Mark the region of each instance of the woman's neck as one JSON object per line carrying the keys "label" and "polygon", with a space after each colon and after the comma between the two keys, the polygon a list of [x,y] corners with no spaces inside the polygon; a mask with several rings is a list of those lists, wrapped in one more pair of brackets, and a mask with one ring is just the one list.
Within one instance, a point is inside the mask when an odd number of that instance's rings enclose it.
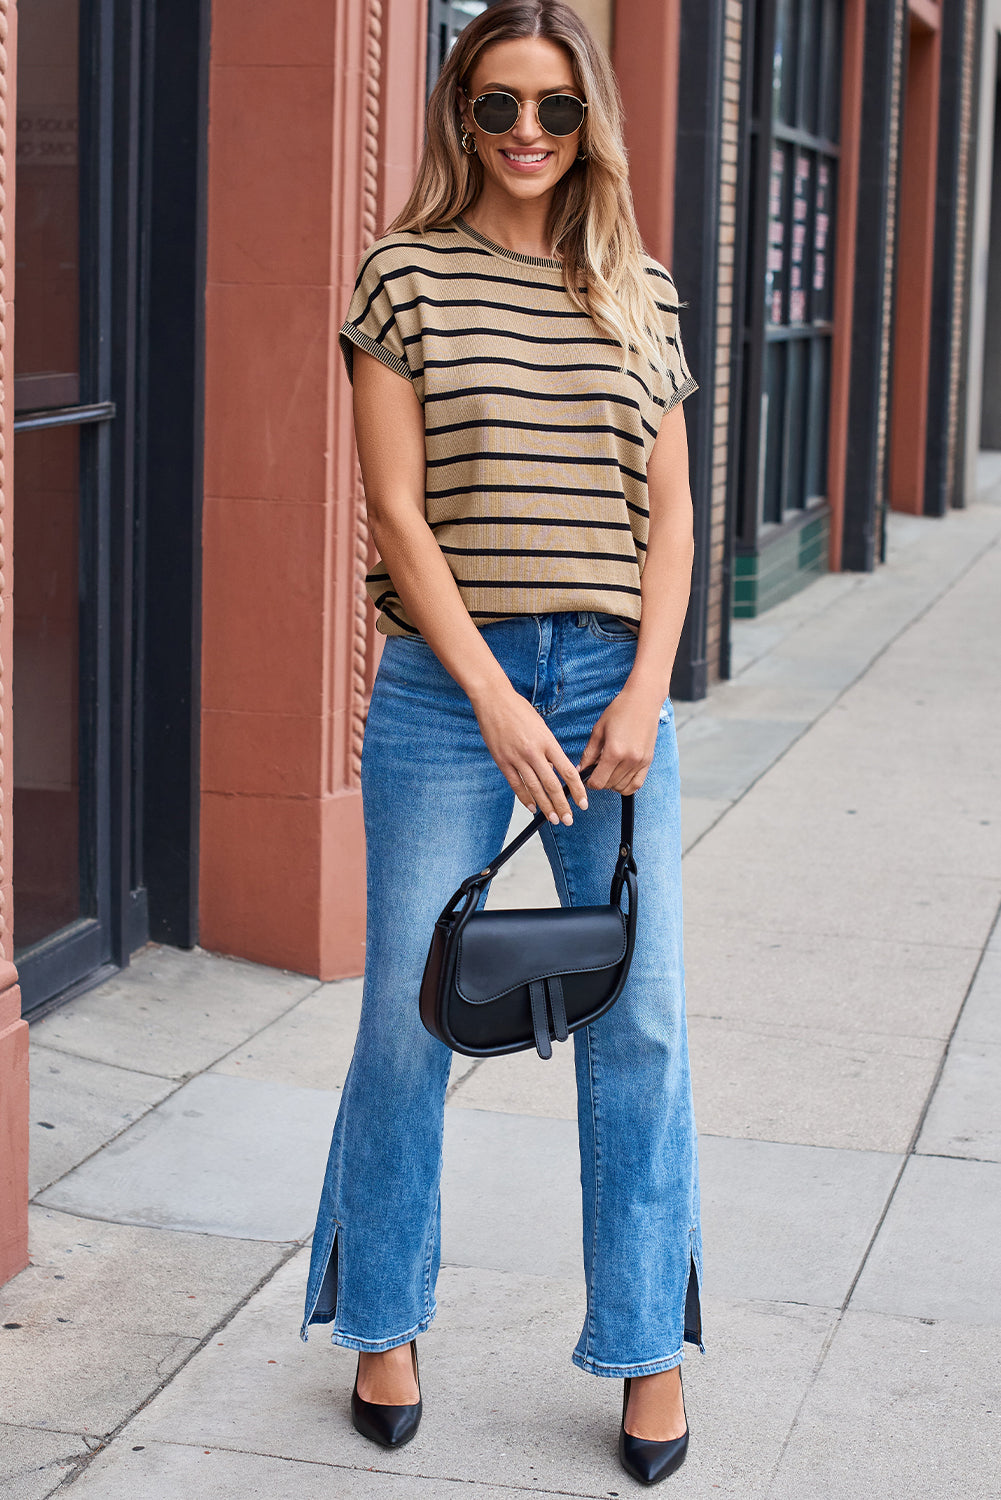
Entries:
{"label": "woman's neck", "polygon": [[500,202],[483,190],[473,205],[463,213],[463,217],[472,227],[496,244],[515,252],[536,257],[553,258],[554,253],[547,227],[550,205],[548,194],[544,199],[525,202],[508,200]]}

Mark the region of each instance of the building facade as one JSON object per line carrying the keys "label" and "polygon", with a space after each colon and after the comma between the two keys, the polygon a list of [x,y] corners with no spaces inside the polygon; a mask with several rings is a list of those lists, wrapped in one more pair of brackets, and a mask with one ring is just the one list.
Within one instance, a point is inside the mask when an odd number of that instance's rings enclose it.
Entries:
{"label": "building facade", "polygon": [[[27,1019],[117,969],[147,940],[204,947],[332,979],[362,970],[365,881],[358,763],[379,644],[363,583],[371,552],[337,335],[361,252],[404,202],[421,146],[426,95],[454,37],[488,0],[147,0],[0,0],[0,1215],[0,1280],[25,1264],[28,1133]],[[997,63],[1001,0],[575,0],[612,59],[623,94],[634,196],[646,247],[672,269],[682,297],[685,350],[701,391],[686,405],[697,538],[693,592],[672,687],[692,699],[728,673],[730,619],[759,613],[829,569],[877,567],[888,507],[935,516],[973,496],[979,448],[1001,446],[1001,148]]]}

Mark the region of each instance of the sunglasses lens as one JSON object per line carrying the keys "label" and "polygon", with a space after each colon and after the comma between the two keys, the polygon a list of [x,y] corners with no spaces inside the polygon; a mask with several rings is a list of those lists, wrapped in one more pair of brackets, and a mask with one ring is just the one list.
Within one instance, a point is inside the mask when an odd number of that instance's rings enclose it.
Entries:
{"label": "sunglasses lens", "polygon": [[502,92],[492,92],[479,96],[472,104],[471,111],[476,124],[487,134],[503,134],[510,130],[518,119],[518,102],[512,95]]}
{"label": "sunglasses lens", "polygon": [[541,100],[538,107],[538,117],[540,126],[549,134],[555,136],[565,136],[573,133],[581,126],[584,115],[584,107],[581,101],[571,95],[552,95]]}

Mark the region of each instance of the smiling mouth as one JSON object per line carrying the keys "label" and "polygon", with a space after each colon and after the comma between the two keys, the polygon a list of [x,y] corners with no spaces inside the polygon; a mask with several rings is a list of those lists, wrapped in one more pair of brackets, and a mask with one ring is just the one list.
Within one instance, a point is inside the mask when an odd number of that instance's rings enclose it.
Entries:
{"label": "smiling mouth", "polygon": [[514,152],[502,149],[501,153],[508,159],[515,162],[530,164],[542,161],[554,153],[548,150],[533,152]]}

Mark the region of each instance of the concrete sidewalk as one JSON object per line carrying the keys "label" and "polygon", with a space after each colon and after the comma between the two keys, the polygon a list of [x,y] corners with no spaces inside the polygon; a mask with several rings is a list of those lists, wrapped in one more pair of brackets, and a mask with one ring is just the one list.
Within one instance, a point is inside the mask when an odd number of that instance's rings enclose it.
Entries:
{"label": "concrete sidewalk", "polygon": [[[699,705],[677,705],[684,787],[687,988],[704,1197],[706,1357],[690,1351],[684,1379],[693,1440],[688,1464],[665,1488],[682,1500],[998,1497],[1001,1286],[1001,825],[1001,483],[976,506],[939,522],[893,518],[891,559],[877,574],[832,576],[736,633],[737,675]],[[410,1497],[623,1496],[637,1490],[614,1458],[621,1386],[580,1375],[568,1361],[582,1315],[575,1107],[570,1049],[479,1064],[456,1060],[448,1106],[441,1313],[420,1349],[426,1413],[418,1439],[392,1456],[355,1434],[346,1413],[355,1360],[315,1326],[307,1347],[297,1337],[316,1196],[357,1015],[360,982],[330,984],[208,955],[149,947],[125,973],[38,1023],[32,1030],[32,1265],[0,1293],[0,1496],[35,1500],[71,1485],[81,1500]],[[554,900],[544,856],[532,846],[493,890],[496,905]]]}

